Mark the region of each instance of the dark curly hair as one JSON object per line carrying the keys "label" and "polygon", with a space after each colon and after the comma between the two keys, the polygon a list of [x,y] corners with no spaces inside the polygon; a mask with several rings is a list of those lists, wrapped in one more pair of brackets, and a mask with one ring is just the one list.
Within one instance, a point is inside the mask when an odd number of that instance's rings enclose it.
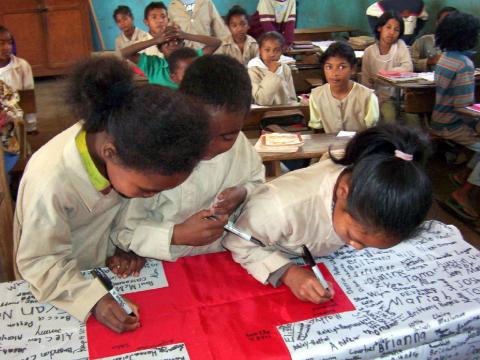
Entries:
{"label": "dark curly hair", "polygon": [[270,31],[265,33],[264,33],[259,37],[258,41],[258,45],[260,48],[262,47],[264,42],[268,40],[273,40],[278,41],[282,49],[285,45],[285,39],[282,34],[276,31]]}
{"label": "dark curly hair", "polygon": [[399,35],[399,39],[403,36],[404,32],[404,23],[402,18],[397,12],[393,11],[386,11],[379,17],[376,23],[375,30],[375,37],[378,41],[380,38],[380,32],[378,28],[383,26],[391,19],[395,19],[399,24],[400,30]]}
{"label": "dark curly hair", "polygon": [[225,22],[227,25],[228,26],[232,17],[235,16],[245,16],[248,22],[249,17],[245,9],[239,5],[234,5],[228,12],[225,18]]}
{"label": "dark curly hair", "polygon": [[246,114],[249,110],[251,105],[251,83],[250,78],[246,69],[242,64],[232,57],[224,55],[206,55],[195,60],[193,64],[189,66],[180,85],[180,91],[198,100],[203,104],[212,106],[218,108],[224,108],[229,112],[238,112]]}
{"label": "dark curly hair", "polygon": [[116,16],[120,14],[131,17],[132,19],[134,18],[130,8],[128,6],[124,5],[120,5],[114,10],[113,15],[114,22],[115,21],[117,21]]}
{"label": "dark curly hair", "polygon": [[[339,159],[332,157],[334,162],[348,167],[351,174],[351,183],[347,201],[347,212],[357,221],[368,229],[383,232],[391,236],[399,242],[411,236],[424,219],[432,203],[432,187],[430,179],[426,173],[424,167],[429,150],[429,143],[426,136],[419,134],[417,130],[397,125],[384,125],[370,128],[357,134],[348,144],[344,156]],[[413,156],[412,161],[407,161],[394,155],[396,150]]]}
{"label": "dark curly hair", "polygon": [[476,46],[480,29],[479,19],[472,15],[460,12],[451,12],[443,19],[437,27],[435,34],[436,45],[443,51],[463,51],[472,49]]}
{"label": "dark curly hair", "polygon": [[145,7],[144,12],[144,17],[145,21],[147,19],[150,12],[151,11],[155,9],[164,9],[167,13],[168,15],[168,9],[166,5],[161,1],[153,1],[155,2],[151,2]]}
{"label": "dark curly hair", "polygon": [[357,61],[355,53],[352,47],[347,43],[340,41],[338,41],[331,44],[322,55],[320,59],[320,63],[322,68],[327,60],[332,57],[337,57],[344,58],[353,68]]}
{"label": "dark curly hair", "polygon": [[77,116],[82,117],[84,129],[89,133],[105,131],[113,138],[119,160],[125,167],[140,171],[158,173],[166,175],[191,171],[205,153],[209,141],[208,116],[203,108],[190,100],[184,95],[156,85],[134,85],[131,72],[126,63],[115,57],[98,57],[86,60],[76,66],[70,76],[68,98]]}
{"label": "dark curly hair", "polygon": [[182,61],[190,59],[194,59],[198,57],[199,56],[197,52],[197,51],[192,48],[187,47],[183,47],[174,51],[168,56],[167,61],[169,68],[169,70],[170,74],[174,74],[177,69],[178,65],[179,62]]}

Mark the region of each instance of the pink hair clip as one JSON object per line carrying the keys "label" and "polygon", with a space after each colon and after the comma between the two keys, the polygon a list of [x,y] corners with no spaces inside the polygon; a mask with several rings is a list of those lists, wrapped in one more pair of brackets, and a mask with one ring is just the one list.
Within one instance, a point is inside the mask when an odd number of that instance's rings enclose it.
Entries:
{"label": "pink hair clip", "polygon": [[413,160],[413,155],[411,154],[405,153],[400,150],[395,150],[394,154],[395,156],[396,157],[402,159],[406,161],[410,161]]}

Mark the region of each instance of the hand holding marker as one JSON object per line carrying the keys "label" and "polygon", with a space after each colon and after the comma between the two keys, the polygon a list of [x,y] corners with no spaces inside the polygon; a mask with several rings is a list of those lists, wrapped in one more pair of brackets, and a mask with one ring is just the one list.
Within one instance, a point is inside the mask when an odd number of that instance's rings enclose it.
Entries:
{"label": "hand holding marker", "polygon": [[[233,222],[228,222],[224,227],[225,230],[243,239],[251,242],[259,246],[264,247],[265,247],[265,244],[256,238],[249,234],[239,229],[234,226]],[[214,216],[208,216],[207,219],[216,221],[218,219]]]}
{"label": "hand holding marker", "polygon": [[128,304],[113,286],[111,281],[102,269],[97,268],[92,270],[91,269],[91,273],[94,277],[99,279],[102,284],[112,296],[115,300],[129,316],[135,316],[135,314]]}

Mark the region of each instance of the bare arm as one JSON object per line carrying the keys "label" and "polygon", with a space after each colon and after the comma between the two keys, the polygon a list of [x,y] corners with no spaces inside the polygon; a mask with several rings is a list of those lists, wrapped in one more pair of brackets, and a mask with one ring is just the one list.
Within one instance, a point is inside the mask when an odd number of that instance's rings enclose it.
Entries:
{"label": "bare arm", "polygon": [[182,32],[180,36],[186,40],[197,42],[201,43],[205,45],[202,50],[205,55],[209,55],[214,53],[218,48],[221,44],[221,40],[215,37],[203,35],[196,35]]}
{"label": "bare arm", "polygon": [[139,57],[139,52],[149,47],[158,45],[167,40],[167,37],[163,34],[159,34],[151,39],[133,44],[120,50],[123,58],[130,60],[135,63],[138,63]]}

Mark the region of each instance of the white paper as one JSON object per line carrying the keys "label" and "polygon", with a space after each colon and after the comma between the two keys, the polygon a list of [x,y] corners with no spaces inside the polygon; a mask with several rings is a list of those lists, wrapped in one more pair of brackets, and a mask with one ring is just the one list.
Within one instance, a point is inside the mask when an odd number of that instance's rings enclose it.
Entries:
{"label": "white paper", "polygon": [[435,81],[434,76],[434,72],[423,72],[419,73],[419,78],[430,82],[434,82]]}
{"label": "white paper", "polygon": [[362,50],[356,50],[354,51],[355,53],[356,58],[363,58],[364,54],[364,51]]}
{"label": "white paper", "polygon": [[337,137],[351,137],[355,136],[356,132],[354,131],[342,131],[344,130],[338,132]]}
{"label": "white paper", "polygon": [[160,357],[164,360],[189,360],[190,358],[184,344],[180,342],[180,344],[171,345],[154,348],[120,355],[111,357],[103,358],[105,360],[120,360],[153,359],[159,359]]}
{"label": "white paper", "polygon": [[311,43],[315,46],[319,47],[322,51],[323,52],[325,52],[328,47],[333,43],[336,41],[328,40],[326,41],[314,41]]}

